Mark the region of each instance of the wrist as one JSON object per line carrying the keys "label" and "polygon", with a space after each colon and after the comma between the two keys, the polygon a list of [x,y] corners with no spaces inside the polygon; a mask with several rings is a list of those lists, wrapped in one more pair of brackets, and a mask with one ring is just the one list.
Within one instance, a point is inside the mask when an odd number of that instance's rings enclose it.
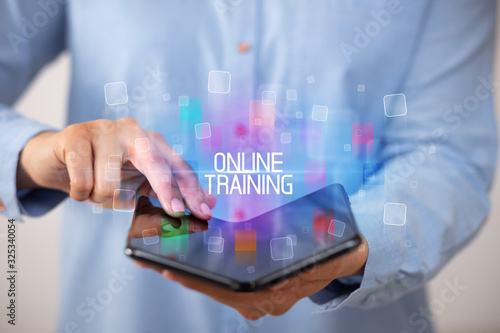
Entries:
{"label": "wrist", "polygon": [[31,138],[26,144],[19,154],[18,159],[16,176],[16,180],[17,190],[20,190],[30,188],[40,188],[41,186],[37,183],[33,174],[34,168],[40,167],[35,162],[32,158],[35,154],[33,153],[39,153],[41,148],[42,147],[47,146],[40,143],[47,140],[47,138],[52,136],[57,132],[50,131],[46,131],[38,134]]}

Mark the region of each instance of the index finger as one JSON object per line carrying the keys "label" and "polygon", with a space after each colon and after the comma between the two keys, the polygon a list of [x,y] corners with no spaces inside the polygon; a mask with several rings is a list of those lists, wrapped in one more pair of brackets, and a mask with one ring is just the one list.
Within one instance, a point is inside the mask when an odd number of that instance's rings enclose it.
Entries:
{"label": "index finger", "polygon": [[[157,195],[162,206],[168,214],[174,217],[178,217],[185,214],[185,210],[184,201],[189,202],[188,206],[193,214],[198,218],[207,220],[211,218],[212,216],[204,195],[200,188],[201,195],[194,196],[190,198],[184,198],[176,179],[172,173],[172,169],[171,164],[173,159],[181,157],[174,156],[173,150],[159,133],[148,131],[146,136],[136,136],[131,138],[130,143],[130,157],[133,164],[147,179],[152,189]],[[182,171],[186,173],[193,172],[190,168],[187,167]],[[207,209],[203,209],[203,204],[207,205]],[[170,150],[164,148],[169,146]]]}
{"label": "index finger", "polygon": [[210,202],[206,197],[204,192],[201,187],[196,173],[193,169],[181,155],[177,154],[173,148],[169,145],[161,135],[160,136],[154,135],[156,146],[162,154],[162,155],[167,157],[174,177],[183,198],[191,212],[197,217],[203,219],[210,219],[212,215],[210,208],[215,203],[214,196],[210,197]]}

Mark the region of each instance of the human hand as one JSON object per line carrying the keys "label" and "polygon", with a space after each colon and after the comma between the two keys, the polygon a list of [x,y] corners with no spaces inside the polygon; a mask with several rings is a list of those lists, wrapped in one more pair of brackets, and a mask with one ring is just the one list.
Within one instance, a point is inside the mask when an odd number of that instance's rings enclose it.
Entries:
{"label": "human hand", "polygon": [[361,236],[362,240],[358,248],[334,260],[319,264],[309,270],[289,279],[285,280],[270,288],[264,290],[248,293],[234,292],[169,271],[150,266],[136,260],[138,266],[155,270],[169,280],[179,283],[185,287],[198,291],[221,303],[233,308],[248,320],[256,320],[268,314],[278,316],[287,312],[296,302],[317,292],[324,288],[335,279],[342,277],[354,275],[362,275],[368,255],[368,247],[365,239]]}
{"label": "human hand", "polygon": [[[129,238],[142,238],[161,235],[162,238],[176,237],[176,236],[201,232],[208,230],[208,222],[197,218],[192,215],[189,215],[179,218],[168,216],[163,209],[152,204],[150,198],[143,196],[138,200],[136,213],[132,221],[129,232]],[[215,202],[211,196],[207,196],[209,208],[213,209]],[[166,230],[169,226],[171,231]]]}
{"label": "human hand", "polygon": [[212,216],[206,195],[202,190],[195,172],[189,165],[165,140],[159,133],[142,129],[135,119],[123,118],[117,121],[105,120],[98,120],[71,125],[59,132],[44,132],[34,137],[26,144],[19,157],[17,177],[17,188],[49,188],[65,191],[76,201],[89,200],[96,203],[107,203],[113,198],[115,190],[120,188],[139,190],[142,195],[157,197],[165,211],[170,215],[176,217],[184,215],[186,205],[196,217],[207,220]]}

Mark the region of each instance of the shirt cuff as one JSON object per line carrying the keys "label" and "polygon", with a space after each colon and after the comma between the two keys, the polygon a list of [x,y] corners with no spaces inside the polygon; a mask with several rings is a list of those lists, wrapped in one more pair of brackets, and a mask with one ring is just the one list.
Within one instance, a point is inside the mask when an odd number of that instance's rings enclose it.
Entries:
{"label": "shirt cuff", "polygon": [[[350,277],[336,280],[319,292],[321,296],[315,296],[312,301],[320,305],[313,313],[320,313],[338,309],[345,306],[349,306],[361,308],[372,308],[395,299],[399,294],[394,293],[390,288],[385,288],[389,282],[399,277],[400,255],[399,251],[404,248],[404,237],[397,228],[385,229],[382,221],[384,202],[384,196],[379,193],[371,193],[373,197],[362,201],[355,196],[350,198],[353,212],[360,232],[366,240],[369,252],[363,276]],[[315,302],[317,297],[321,302]]]}
{"label": "shirt cuff", "polygon": [[359,288],[362,280],[362,276],[351,276],[353,277],[342,278],[334,280],[330,284],[320,291],[308,297],[313,302],[318,305],[322,305],[330,302],[336,299],[342,298],[347,296]]}
{"label": "shirt cuff", "polygon": [[[18,198],[18,194],[16,182],[16,177],[19,154],[29,140],[36,135],[45,131],[55,130],[51,127],[23,117],[10,109],[0,107],[0,148],[0,159],[2,162],[0,165],[0,200],[5,208],[0,214],[20,220],[22,207]],[[27,200],[27,206],[25,212],[35,211],[36,209],[27,208],[32,205]],[[27,193],[18,193],[21,195],[32,197]],[[53,202],[54,198],[48,199],[44,200]]]}
{"label": "shirt cuff", "polygon": [[30,190],[23,190],[18,192],[18,202],[21,214],[26,216],[37,217],[44,215],[55,207],[61,202],[68,197],[67,193],[58,190],[48,189],[34,189]]}

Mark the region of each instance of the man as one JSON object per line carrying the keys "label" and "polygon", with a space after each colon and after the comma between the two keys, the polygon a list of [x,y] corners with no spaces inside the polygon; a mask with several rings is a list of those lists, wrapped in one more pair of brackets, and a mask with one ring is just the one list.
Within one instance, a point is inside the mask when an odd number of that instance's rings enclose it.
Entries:
{"label": "man", "polygon": [[[496,140],[491,101],[491,61],[496,2],[459,0],[452,3],[437,1],[218,1],[212,2],[180,1],[68,1],[0,1],[0,82],[2,159],[0,196],[7,216],[40,215],[55,207],[68,193],[74,200],[65,205],[62,301],[58,331],[65,332],[274,332],[432,332],[431,315],[426,306],[424,285],[449,259],[473,237],[486,216],[489,205],[487,195],[495,164]],[[243,297],[162,271],[164,276],[183,285],[167,281],[157,273],[134,266],[122,253],[130,215],[120,210],[120,203],[131,190],[158,196],[166,212],[176,217],[186,206],[201,218],[210,218],[215,199],[203,190],[185,161],[196,161],[200,170],[208,169],[213,151],[237,151],[253,142],[252,127],[264,125],[273,131],[271,137],[257,136],[258,149],[287,151],[292,167],[307,173],[303,181],[314,188],[334,182],[343,183],[351,194],[352,208],[366,244],[347,256],[301,277],[298,285],[281,284],[288,301],[269,303],[272,290]],[[72,86],[68,117],[69,127],[59,132],[19,116],[9,108],[39,69],[66,48],[72,55]],[[213,215],[228,218],[247,216],[273,208],[274,200],[261,200],[250,212],[238,197],[219,197]],[[274,123],[249,118],[254,100],[274,107]],[[194,137],[194,125],[208,121],[221,140],[212,139],[204,145]],[[229,89],[212,89],[210,73],[230,72]],[[101,212],[85,200],[115,207]]]}

